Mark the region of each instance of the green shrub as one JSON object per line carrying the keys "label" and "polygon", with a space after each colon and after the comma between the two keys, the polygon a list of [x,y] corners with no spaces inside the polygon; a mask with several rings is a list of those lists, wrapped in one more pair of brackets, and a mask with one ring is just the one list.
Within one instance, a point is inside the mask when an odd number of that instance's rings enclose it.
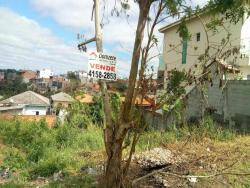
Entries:
{"label": "green shrub", "polygon": [[27,159],[32,162],[37,162],[43,157],[44,151],[46,147],[46,143],[45,142],[44,144],[45,140],[44,141],[40,138],[41,139],[37,138],[39,139],[33,141],[28,148],[27,150],[26,148],[27,155]]}
{"label": "green shrub", "polygon": [[101,125],[103,123],[104,115],[103,106],[102,97],[96,96],[94,96],[93,99],[94,103],[92,105],[91,103],[90,110],[90,115],[93,123],[96,124]]}
{"label": "green shrub", "polygon": [[25,158],[26,156],[17,149],[13,147],[9,148],[4,152],[5,157],[3,161],[2,167],[5,168],[9,168],[13,170],[22,169],[27,167],[27,162]]}
{"label": "green shrub", "polygon": [[77,128],[87,128],[87,126],[91,124],[91,122],[87,116],[82,114],[73,114],[70,119],[69,122],[70,125]]}
{"label": "green shrub", "polygon": [[91,124],[90,111],[90,110],[89,106],[85,105],[78,101],[71,103],[71,107],[68,108],[69,114],[68,112],[67,119],[68,124],[76,128],[87,128],[88,125]]}
{"label": "green shrub", "polygon": [[36,139],[42,135],[44,131],[48,130],[47,126],[46,125],[43,120],[38,122],[21,121],[17,120],[12,122],[5,121],[1,123],[0,122],[0,126],[1,132],[0,133],[5,143],[14,145],[16,147],[22,148],[26,148]]}
{"label": "green shrub", "polygon": [[61,171],[59,170],[64,170],[64,169],[66,166],[66,160],[60,155],[56,155],[56,152],[53,152],[53,154],[49,156],[47,157],[49,158],[39,160],[39,162],[34,166],[30,172],[31,177],[34,178],[39,176],[43,177],[47,177],[51,176],[55,173]]}
{"label": "green shrub", "polygon": [[235,138],[236,134],[236,133],[233,129],[225,128],[224,126],[224,128],[219,125],[210,117],[204,117],[201,122],[200,125],[196,125],[188,126],[189,131],[191,136],[197,140],[200,140],[204,138],[209,138],[213,140],[217,140],[222,141],[231,140]]}
{"label": "green shrub", "polygon": [[61,125],[63,126],[60,126],[56,129],[54,129],[55,133],[55,143],[57,148],[62,148],[67,147],[72,145],[74,141],[77,134],[77,129],[74,128],[66,125]]}
{"label": "green shrub", "polygon": [[11,181],[12,182],[8,182],[2,185],[0,185],[1,188],[23,188],[28,186],[25,186],[25,184],[19,182]]}
{"label": "green shrub", "polygon": [[186,125],[182,127],[177,127],[174,125],[169,126],[166,131],[162,131],[152,130],[146,131],[142,134],[136,149],[143,150],[150,149],[157,146],[168,143],[172,143],[177,141],[189,139],[190,140],[197,141],[201,141],[206,138],[213,139],[211,140],[225,141],[234,139],[236,136],[236,131],[227,128],[223,128],[220,126],[209,117],[204,117],[200,123],[201,124],[195,125]]}
{"label": "green shrub", "polygon": [[2,154],[4,160],[3,167],[8,167],[12,169],[18,170],[18,175],[20,180],[24,179],[25,180],[29,177],[34,177],[43,176],[48,177],[61,170],[79,170],[86,162],[84,158],[82,159],[78,157],[80,152],[88,150],[89,151],[96,150],[104,148],[102,133],[102,129],[92,125],[88,125],[86,129],[81,129],[76,126],[66,125],[60,125],[52,129],[48,129],[43,121],[39,122],[13,121],[0,121],[0,137],[6,146],[10,146],[12,148]]}
{"label": "green shrub", "polygon": [[102,129],[93,125],[91,126],[90,126],[85,130],[83,130],[82,134],[79,134],[75,144],[78,147],[85,150],[95,150],[102,149],[104,148],[103,137]]}

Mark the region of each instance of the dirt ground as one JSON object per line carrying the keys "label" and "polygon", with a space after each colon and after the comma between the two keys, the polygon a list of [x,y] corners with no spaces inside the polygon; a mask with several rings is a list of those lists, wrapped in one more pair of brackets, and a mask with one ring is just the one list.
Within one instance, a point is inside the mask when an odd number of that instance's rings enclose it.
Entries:
{"label": "dirt ground", "polygon": [[149,188],[154,187],[200,187],[204,188],[209,187],[221,188],[236,187],[250,187],[250,136],[246,136],[244,137],[238,137],[232,141],[222,142],[212,141],[208,139],[198,142],[196,142],[189,140],[172,144],[163,145],[162,147],[171,150],[176,157],[181,158],[180,162],[159,168],[146,171],[141,169],[136,163],[133,163],[131,167],[131,178],[137,179],[151,173],[152,175],[142,179],[136,183],[135,183],[133,187]]}
{"label": "dirt ground", "polygon": [[[131,165],[129,177],[130,180],[137,180],[142,177],[143,177],[139,182],[134,183],[133,187],[138,188],[158,188],[169,187],[174,188],[178,187],[217,188],[227,188],[231,187],[235,188],[250,188],[250,136],[243,136],[241,137],[236,137],[234,140],[222,142],[206,139],[199,142],[189,139],[170,144],[164,144],[158,147],[170,150],[175,158],[181,159],[178,162],[158,168],[145,170],[140,167],[138,163],[134,162]],[[70,176],[62,182],[56,185],[47,183],[52,181],[48,179],[37,180],[33,182],[29,182],[30,187],[35,187],[39,185],[39,187],[68,187],[69,184],[73,187],[96,187],[96,179],[86,179],[86,174],[79,173],[81,174],[74,177]],[[97,161],[103,161],[104,152],[85,152],[79,153],[79,157],[82,157],[92,159],[96,158]],[[6,147],[0,142],[0,149],[2,150]],[[0,155],[0,163],[3,156]],[[5,182],[0,182],[1,185]]]}

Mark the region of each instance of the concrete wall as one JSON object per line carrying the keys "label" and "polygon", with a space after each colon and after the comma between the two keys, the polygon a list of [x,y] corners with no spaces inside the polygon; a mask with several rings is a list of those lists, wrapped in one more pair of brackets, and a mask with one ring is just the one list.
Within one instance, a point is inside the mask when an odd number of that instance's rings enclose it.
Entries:
{"label": "concrete wall", "polygon": [[195,121],[195,120],[200,118],[203,116],[204,108],[204,102],[205,104],[204,98],[201,91],[201,88],[197,87],[192,87],[194,88],[190,91],[185,100],[185,108],[183,113],[185,122],[186,121]]}
{"label": "concrete wall", "polygon": [[215,116],[218,120],[222,120],[230,126],[230,127],[234,127],[240,130],[245,131],[250,131],[250,80],[232,80],[225,83],[226,82],[222,83],[227,85],[225,87],[223,90],[219,89],[218,85],[212,86],[214,87],[209,87],[208,91],[209,107],[216,109]]}
{"label": "concrete wall", "polygon": [[189,119],[195,118],[199,119],[202,115],[204,110],[208,110],[209,109],[213,116],[217,121],[236,129],[245,132],[250,132],[250,80],[234,80],[222,81],[221,85],[219,79],[214,79],[211,87],[210,83],[207,90],[207,104],[202,98],[201,92],[198,91],[201,90],[197,87],[188,95],[188,99],[186,103],[186,107],[185,112],[186,120],[191,120]]}
{"label": "concrete wall", "polygon": [[161,114],[155,113],[147,110],[146,109],[144,113],[144,117],[145,123],[146,123],[148,127],[159,130],[164,130],[166,127],[165,122],[163,120],[163,116]]}
{"label": "concrete wall", "polygon": [[201,118],[205,110],[209,111],[216,121],[222,123],[222,125],[227,126],[233,128],[242,132],[250,132],[250,80],[235,80],[223,81],[221,88],[220,85],[220,81],[217,79],[213,81],[213,86],[209,85],[207,91],[206,97],[204,98],[200,88],[196,87],[191,90],[187,96],[185,100],[185,108],[182,113],[182,120],[178,119],[177,115],[173,110],[168,113],[164,115],[160,114],[155,114],[151,112],[146,112],[145,115],[146,121],[149,125],[149,126],[159,130],[165,129],[170,125],[182,123],[183,120],[189,122],[195,122]]}

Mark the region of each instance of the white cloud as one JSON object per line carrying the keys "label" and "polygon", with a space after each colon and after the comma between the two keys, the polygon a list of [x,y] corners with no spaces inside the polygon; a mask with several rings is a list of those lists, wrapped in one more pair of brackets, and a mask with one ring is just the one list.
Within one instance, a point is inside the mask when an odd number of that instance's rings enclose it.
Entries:
{"label": "white cloud", "polygon": [[[6,66],[14,68],[27,68],[38,69],[47,67],[50,68],[57,72],[62,71],[78,69],[87,69],[87,62],[86,55],[80,54],[76,48],[68,45],[49,30],[46,28],[42,27],[36,22],[16,14],[8,9],[0,8],[0,29],[0,68],[6,68]],[[130,10],[126,13],[130,16],[126,17],[124,13],[119,17],[111,16],[111,11],[114,6],[114,0],[102,0],[106,1],[105,12],[101,14],[104,15],[104,26],[103,30],[104,38],[104,44],[105,52],[116,55],[120,53],[125,52],[118,65],[121,74],[127,75],[130,68],[130,62],[131,55],[128,51],[132,52],[138,13],[138,9],[137,4],[130,0],[131,6]],[[45,17],[51,18],[60,25],[75,33],[83,31],[87,38],[94,36],[94,24],[91,20],[91,16],[93,1],[89,0],[30,0],[32,7]],[[197,1],[193,1],[193,3],[202,3],[207,0]],[[163,36],[156,31],[157,36],[161,39]],[[121,7],[117,7],[118,11]],[[158,52],[156,49],[154,53]]]}
{"label": "white cloud", "polygon": [[[109,0],[100,0],[102,7],[101,15],[104,16],[104,22],[103,35],[104,47],[106,48],[107,52],[112,54],[117,53],[122,53],[124,47],[132,52],[135,35],[135,33],[138,15],[138,5],[132,0],[130,0],[130,8],[126,14],[122,13],[120,17],[111,16],[112,9],[115,7],[119,11],[121,7],[120,6],[119,1]],[[93,31],[94,24],[91,20],[91,16],[93,4],[93,0],[53,0],[53,2],[50,0],[31,0],[33,7],[43,15],[51,18],[55,20],[60,25],[71,29],[77,32],[81,31],[85,31],[85,35],[89,37],[94,34],[94,29]],[[187,4],[200,5],[204,5],[207,0],[188,0]],[[161,25],[156,28],[155,34],[159,39],[159,46],[162,46],[161,42],[162,42],[163,35],[158,32],[158,28],[164,25]],[[125,53],[127,56],[127,60],[130,60],[131,53],[129,53],[125,49]],[[128,68],[130,65],[128,62],[127,64]],[[158,53],[157,52],[156,48],[154,53]],[[145,42],[147,38],[146,36],[144,42]],[[124,16],[127,14],[129,17]],[[111,44],[113,49],[110,48]],[[117,2],[115,6],[114,2]],[[104,4],[105,6],[105,12],[104,9]]]}
{"label": "white cloud", "polygon": [[[38,11],[43,16],[51,18],[55,21],[60,25],[76,33],[81,32],[88,38],[93,37],[94,33],[94,22],[91,21],[91,16],[93,4],[93,0],[53,0],[53,2],[50,0],[31,0],[31,3],[34,9]],[[133,2],[128,12],[126,13],[123,12],[119,17],[115,16],[111,16],[112,9],[114,8],[114,0],[105,0],[105,12],[104,9],[104,5],[102,2],[101,11],[102,20],[104,24],[103,31],[103,37],[104,51],[107,53],[120,56],[117,54],[123,52],[115,50],[121,44],[131,49],[134,41],[137,18],[138,9],[137,5]],[[122,59],[118,64],[119,70],[120,73],[127,76],[130,68],[130,59],[131,54],[126,54],[127,56],[126,60]],[[120,10],[119,4],[117,4],[117,10]],[[115,47],[112,50],[110,46]],[[129,14],[129,17],[125,16]]]}
{"label": "white cloud", "polygon": [[89,0],[52,0],[54,1],[48,0],[31,0],[31,2],[34,8],[38,11],[44,16],[48,16],[53,18],[56,22],[63,26],[64,26],[77,30],[83,27],[89,29],[93,28],[93,24],[90,21],[93,3],[93,1]]}
{"label": "white cloud", "polygon": [[29,68],[33,69],[52,68],[56,73],[63,72],[69,70],[86,69],[87,65],[86,64],[87,62],[86,55],[80,53],[75,47],[67,45],[59,38],[54,35],[51,31],[46,28],[41,27],[38,23],[25,17],[18,15],[10,10],[6,8],[0,7],[0,29],[0,68],[14,68],[18,69]]}
{"label": "white cloud", "polygon": [[191,2],[194,6],[198,5],[202,7],[203,6],[207,4],[209,0],[190,0]]}
{"label": "white cloud", "polygon": [[[91,37],[94,33],[94,22],[91,21],[91,17],[93,4],[93,0],[53,0],[53,2],[50,0],[31,0],[32,6],[45,17],[49,17],[55,20],[60,25],[72,30],[77,33],[84,30],[87,37]],[[103,23],[105,24],[103,32],[104,34],[104,42],[113,43],[117,42],[121,42],[125,43],[133,41],[136,23],[137,22],[136,18],[138,10],[137,11],[137,6],[135,3],[131,3],[131,7],[127,14],[131,15],[128,19],[130,23],[130,27],[128,24],[123,13],[118,19],[116,16],[111,16],[112,9],[115,7],[114,0],[104,0],[102,4],[101,16],[103,17]],[[117,2],[117,10],[120,10],[119,4]],[[104,9],[104,4],[105,6],[105,12]]]}

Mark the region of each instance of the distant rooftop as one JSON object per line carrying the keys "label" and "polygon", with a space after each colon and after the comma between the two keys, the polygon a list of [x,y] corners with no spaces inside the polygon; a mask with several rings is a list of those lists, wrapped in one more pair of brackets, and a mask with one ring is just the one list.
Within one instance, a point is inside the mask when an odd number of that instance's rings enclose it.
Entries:
{"label": "distant rooftop", "polygon": [[16,110],[23,109],[25,105],[15,105],[17,106],[13,106],[1,107],[0,105],[0,112],[3,111]]}
{"label": "distant rooftop", "polygon": [[63,92],[59,92],[61,93],[58,93],[54,95],[51,96],[51,99],[54,101],[69,102],[73,102],[74,100],[71,96]]}
{"label": "distant rooftop", "polygon": [[21,104],[36,105],[42,105],[49,106],[50,104],[49,99],[32,91],[28,91],[21,93],[17,95],[11,97],[2,101],[0,101],[0,104],[13,104],[17,105]]}
{"label": "distant rooftop", "polygon": [[76,99],[77,100],[81,102],[81,103],[90,104],[94,102],[93,100],[93,96],[88,94],[82,94],[84,95],[79,95],[75,97]]}

